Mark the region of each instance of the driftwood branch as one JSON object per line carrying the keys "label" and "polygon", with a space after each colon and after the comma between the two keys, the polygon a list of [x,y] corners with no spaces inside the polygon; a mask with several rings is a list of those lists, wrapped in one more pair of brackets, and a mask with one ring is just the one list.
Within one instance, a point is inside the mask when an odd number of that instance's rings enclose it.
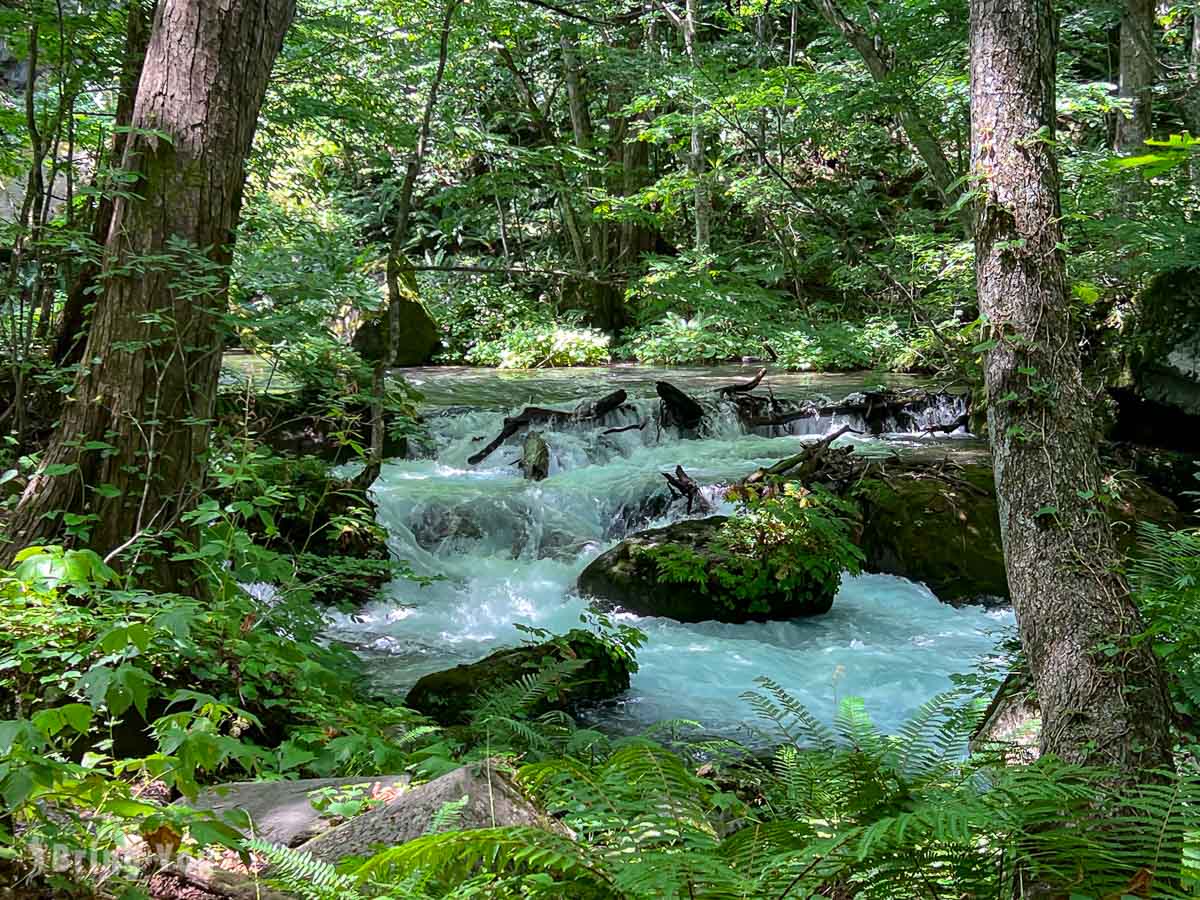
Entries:
{"label": "driftwood branch", "polygon": [[691,514],[695,505],[703,512],[711,511],[711,505],[708,500],[703,494],[701,488],[685,471],[681,465],[677,465],[674,473],[662,473],[668,484],[674,497],[677,491],[678,495],[687,499],[687,513]]}
{"label": "driftwood branch", "polygon": [[579,423],[599,420],[625,403],[628,396],[624,390],[618,390],[596,400],[583,404],[574,411],[557,410],[539,407],[528,407],[516,416],[506,418],[500,433],[483,448],[468,459],[469,464],[476,465],[488,457],[508,439],[532,425],[539,424],[559,425]]}
{"label": "driftwood branch", "polygon": [[743,393],[747,393],[754,390],[759,384],[767,372],[767,368],[760,368],[756,375],[750,381],[728,385],[717,389],[717,394],[724,395]]}
{"label": "driftwood branch", "polygon": [[805,447],[801,452],[781,460],[769,467],[761,467],[743,479],[739,484],[746,486],[757,484],[768,478],[786,475],[799,468],[795,475],[796,479],[803,481],[805,477],[815,471],[828,450],[836,439],[847,433],[857,433],[846,424],[836,431],[816,442]]}
{"label": "driftwood branch", "polygon": [[618,427],[610,428],[601,432],[602,435],[607,435],[621,433],[633,430],[644,430],[650,421],[648,418],[639,423]]}

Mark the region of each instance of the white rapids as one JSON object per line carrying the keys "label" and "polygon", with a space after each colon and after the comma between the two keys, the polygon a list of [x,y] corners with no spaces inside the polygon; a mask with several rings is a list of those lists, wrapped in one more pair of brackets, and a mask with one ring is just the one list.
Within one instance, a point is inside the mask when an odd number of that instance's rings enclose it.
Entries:
{"label": "white rapids", "polygon": [[[597,428],[541,429],[551,449],[551,475],[539,484],[526,481],[513,463],[520,446],[508,443],[475,467],[466,459],[497,432],[508,409],[497,408],[504,381],[473,373],[475,391],[454,392],[454,373],[429,368],[410,375],[431,401],[432,458],[392,460],[372,489],[394,553],[420,574],[440,579],[425,587],[402,579],[389,586],[385,598],[352,615],[335,615],[329,634],[367,656],[376,686],[400,693],[425,673],[476,659],[527,638],[517,625],[539,627],[559,634],[579,625],[588,605],[572,591],[582,567],[629,532],[682,517],[681,503],[666,504],[663,473],[680,464],[701,484],[720,485],[797,451],[806,434],[770,438],[741,432],[731,408],[713,402],[701,438],[689,440],[656,425],[652,373],[623,377],[634,407],[605,424],[605,428],[651,420],[644,429],[605,435]],[[816,618],[736,625],[621,616],[648,636],[638,655],[640,667],[626,696],[594,713],[603,725],[632,732],[666,719],[695,719],[709,732],[734,736],[753,714],[741,696],[763,674],[781,684],[827,722],[843,696],[861,696],[877,724],[892,730],[932,695],[951,686],[950,675],[970,670],[983,657],[989,657],[1012,624],[1011,611],[942,605],[924,586],[891,576],[865,575],[846,579],[830,613]],[[570,409],[570,399],[603,394],[588,378],[556,377],[551,401]],[[912,434],[860,441],[864,453],[933,439]],[[819,378],[792,376],[782,385],[800,396],[830,389]],[[662,376],[700,396],[705,389],[685,372]],[[824,419],[795,430],[819,433],[842,423]],[[721,375],[705,369],[703,378],[720,382]],[[519,393],[514,408],[531,398]]]}

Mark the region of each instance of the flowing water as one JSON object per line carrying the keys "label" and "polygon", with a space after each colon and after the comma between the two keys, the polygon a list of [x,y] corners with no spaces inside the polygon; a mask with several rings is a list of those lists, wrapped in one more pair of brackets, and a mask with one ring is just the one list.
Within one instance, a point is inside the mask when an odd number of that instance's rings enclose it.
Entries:
{"label": "flowing water", "polygon": [[[380,687],[401,692],[427,672],[474,660],[525,638],[518,625],[541,627],[559,633],[578,626],[588,604],[572,592],[581,568],[629,532],[685,516],[682,501],[669,502],[662,474],[680,463],[726,513],[718,486],[797,451],[804,441],[842,423],[831,417],[791,423],[780,437],[743,433],[731,404],[716,402],[714,387],[749,378],[753,370],[735,368],[657,371],[634,366],[605,370],[567,370],[520,373],[448,368],[407,370],[403,375],[424,394],[432,439],[424,457],[387,463],[373,490],[394,553],[420,574],[440,578],[427,587],[401,580],[390,586],[385,599],[333,623],[331,634],[370,658],[372,676]],[[1008,611],[942,605],[924,586],[891,576],[865,575],[846,579],[831,612],[821,617],[756,624],[684,623],[622,615],[648,634],[629,693],[594,713],[609,728],[630,732],[673,717],[699,720],[711,732],[732,734],[752,716],[741,696],[761,674],[778,681],[827,721],[841,696],[862,696],[877,722],[890,729],[983,656],[990,655],[1012,619]],[[475,467],[467,459],[501,430],[502,418],[529,403],[570,409],[577,402],[619,388],[628,390],[632,407],[612,414],[602,427],[540,428],[551,449],[550,477],[538,483],[526,481],[515,464],[520,442],[505,444]],[[658,426],[654,382],[661,377],[705,401],[710,412],[698,438],[690,439]],[[772,374],[764,384],[780,399],[840,398],[865,386],[861,377]],[[877,440],[856,439],[862,452],[881,453],[900,447],[966,448],[974,443],[968,435],[934,438],[917,434],[891,434]],[[962,407],[930,410],[916,427],[952,420]],[[644,428],[603,435],[604,429],[642,423]],[[890,379],[892,386],[912,386],[912,379]]]}

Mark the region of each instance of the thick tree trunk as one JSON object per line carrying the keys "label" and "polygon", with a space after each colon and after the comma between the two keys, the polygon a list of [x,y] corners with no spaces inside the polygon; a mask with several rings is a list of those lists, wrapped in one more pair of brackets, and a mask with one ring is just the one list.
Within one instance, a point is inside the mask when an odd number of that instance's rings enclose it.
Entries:
{"label": "thick tree trunk", "polygon": [[[242,198],[245,159],[250,149],[270,71],[294,12],[295,0],[225,0],[221,2],[162,0],[157,10],[137,92],[122,168],[139,174],[139,181],[115,201],[100,280],[103,290],[93,316],[82,371],[40,472],[31,480],[9,525],[10,544],[0,550],[4,560],[16,549],[74,527],[79,541],[110,557],[140,538],[173,529],[202,482],[222,347],[221,321],[227,302],[229,261]],[[157,573],[169,586],[174,572],[160,562]],[[84,518],[58,520],[62,513]]]}
{"label": "thick tree trunk", "polygon": [[[128,0],[126,35],[115,115],[110,159],[118,165],[123,157],[128,127],[130,123],[155,10],[138,0]],[[82,265],[72,281],[64,306],[62,318],[51,353],[56,365],[77,364],[82,358],[85,340],[86,309],[94,300],[100,268],[98,263],[88,259]],[[114,199],[111,193],[104,193],[95,209],[91,237],[96,246],[103,247],[106,243],[113,213]]]}
{"label": "thick tree trunk", "polygon": [[976,220],[977,286],[981,312],[990,323],[994,345],[985,358],[989,421],[1009,583],[1023,644],[1043,707],[1042,750],[1072,762],[1112,766],[1129,779],[1142,768],[1169,768],[1170,709],[1161,672],[1149,642],[1130,641],[1143,628],[1125,581],[1113,566],[1118,554],[1097,497],[1103,491],[1089,396],[1081,377],[1078,337],[1069,316],[1061,240],[1058,170],[1053,148],[1055,32],[1051,0],[972,0],[970,21],[971,53],[972,170],[983,195]]}

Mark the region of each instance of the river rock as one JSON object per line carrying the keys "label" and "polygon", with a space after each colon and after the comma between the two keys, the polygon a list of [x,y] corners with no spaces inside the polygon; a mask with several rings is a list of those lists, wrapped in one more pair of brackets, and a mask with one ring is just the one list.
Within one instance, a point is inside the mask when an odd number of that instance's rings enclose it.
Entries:
{"label": "river rock", "polygon": [[[1009,600],[998,509],[991,464],[972,464],[947,470],[942,467],[893,472],[884,477],[877,471],[865,477],[854,492],[862,512],[863,526],[859,544],[865,556],[864,570],[896,575],[925,583],[940,600],[953,605],[1006,604]],[[1174,503],[1141,481],[1124,481],[1117,496],[1107,508],[1120,552],[1137,553],[1135,522],[1148,521],[1168,525],[1180,524],[1180,514]]]}
{"label": "river rock", "polygon": [[[867,475],[854,491],[862,513],[863,526],[859,542],[865,556],[864,570],[896,575],[925,583],[940,600],[953,605],[1007,603],[1009,599],[992,465],[972,464],[950,469],[934,467],[903,470],[883,476],[877,469]],[[1136,521],[1147,521],[1176,526],[1182,521],[1174,503],[1139,480],[1122,482],[1118,496],[1107,506],[1119,551],[1136,554]]]}
{"label": "river rock", "polygon": [[466,798],[467,802],[451,821],[449,827],[459,830],[513,826],[536,827],[570,836],[570,831],[525,798],[505,773],[491,762],[454,770],[426,784],[402,792],[387,803],[361,814],[305,843],[298,849],[330,864],[348,856],[368,857],[381,850],[410,841],[426,833],[434,818],[446,805]]}
{"label": "river rock", "polygon": [[834,592],[819,590],[808,592],[780,592],[762,600],[768,612],[752,611],[714,578],[703,589],[693,584],[670,583],[660,580],[659,565],[651,553],[672,544],[708,558],[710,571],[721,561],[723,552],[712,545],[728,516],[713,516],[708,518],[683,520],[664,527],[636,533],[596,559],[581,574],[578,581],[578,592],[609,605],[641,615],[671,618],[681,622],[717,621],[737,623],[823,614],[831,608]]}
{"label": "river rock", "polygon": [[970,465],[956,470],[951,477],[937,477],[930,472],[916,471],[863,479],[854,493],[862,512],[863,525],[858,544],[865,554],[864,568],[871,572],[896,575],[925,583],[941,601],[953,604],[986,602],[1007,603],[1008,592],[998,510],[991,465]]}
{"label": "river rock", "polygon": [[[947,467],[944,460],[911,460],[907,463],[875,462],[864,464],[863,473],[848,494],[859,504],[862,525],[856,540],[864,556],[864,571],[895,575],[926,584],[941,601],[954,605],[1006,605],[1009,599],[998,508],[990,462]],[[640,615],[662,616],[684,621],[711,620],[741,622],[761,618],[737,612],[715,584],[709,584],[709,594],[693,586],[660,582],[657,562],[646,551],[672,544],[712,557],[713,565],[718,561],[710,545],[726,517],[688,520],[634,534],[592,562],[578,578],[580,593]],[[1136,521],[1148,521],[1177,526],[1181,520],[1176,504],[1138,480],[1122,483],[1119,497],[1108,506],[1119,550],[1136,552]],[[831,595],[812,599],[772,598],[770,618],[784,619],[827,612],[833,600]]]}
{"label": "river rock", "polygon": [[334,823],[322,815],[313,807],[310,796],[313,792],[328,788],[343,790],[360,784],[369,791],[375,788],[394,790],[406,786],[411,778],[407,775],[388,776],[321,778],[267,782],[236,782],[206,788],[192,801],[186,803],[190,808],[217,812],[242,811],[249,816],[254,836],[267,841],[291,847],[295,847],[334,827]]}
{"label": "river rock", "polygon": [[526,436],[523,442],[522,456],[519,465],[525,477],[533,481],[541,481],[548,477],[550,468],[550,449],[543,435],[539,432],[531,431]]}
{"label": "river rock", "polygon": [[543,663],[557,659],[578,659],[587,661],[581,669],[564,680],[559,689],[546,697],[530,714],[537,715],[552,709],[570,709],[578,703],[611,699],[629,688],[633,663],[591,632],[575,629],[558,639],[498,651],[477,662],[430,674],[420,679],[407,695],[404,705],[446,726],[467,724],[470,720],[470,714],[487,692],[514,684],[523,676],[537,671]]}

